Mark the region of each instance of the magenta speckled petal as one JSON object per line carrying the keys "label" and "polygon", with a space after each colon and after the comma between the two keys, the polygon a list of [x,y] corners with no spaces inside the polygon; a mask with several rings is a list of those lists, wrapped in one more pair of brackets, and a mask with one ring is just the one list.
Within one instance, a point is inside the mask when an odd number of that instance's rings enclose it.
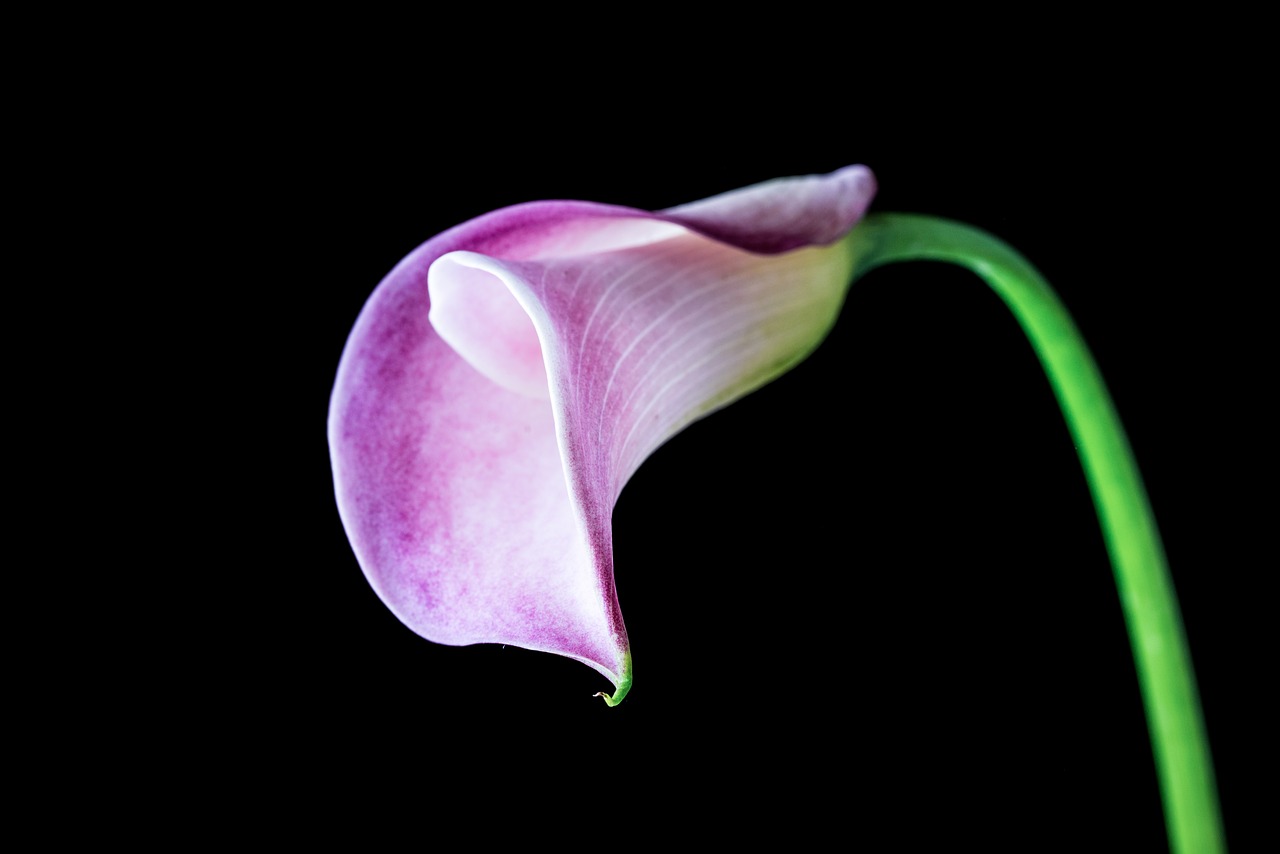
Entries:
{"label": "magenta speckled petal", "polygon": [[339,511],[360,565],[380,597],[401,620],[421,636],[443,644],[502,643],[569,656],[592,666],[618,687],[610,702],[618,702],[630,687],[630,651],[614,587],[611,512],[623,485],[650,453],[689,423],[778,376],[816,347],[839,311],[852,264],[840,240],[861,217],[875,188],[865,167],[851,167],[829,175],[774,181],[659,213],[580,202],[541,202],[502,209],[445,232],[410,253],[378,286],[359,317],[346,346],[331,399],[329,437]]}

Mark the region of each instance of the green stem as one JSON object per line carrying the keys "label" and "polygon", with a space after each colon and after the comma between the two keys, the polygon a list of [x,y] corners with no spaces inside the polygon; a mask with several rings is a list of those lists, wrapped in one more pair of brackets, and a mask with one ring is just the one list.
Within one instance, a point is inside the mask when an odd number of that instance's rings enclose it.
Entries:
{"label": "green stem", "polygon": [[907,260],[949,261],[968,268],[986,281],[1006,303],[1022,327],[1044,367],[1073,436],[1095,504],[1117,584],[1144,701],[1171,848],[1182,854],[1225,851],[1212,767],[1193,672],[1177,602],[1154,518],[1128,442],[1096,365],[1069,314],[1043,277],[1008,245],[977,229],[933,217],[882,213],[865,219],[847,239],[855,257],[855,278],[882,264]]}

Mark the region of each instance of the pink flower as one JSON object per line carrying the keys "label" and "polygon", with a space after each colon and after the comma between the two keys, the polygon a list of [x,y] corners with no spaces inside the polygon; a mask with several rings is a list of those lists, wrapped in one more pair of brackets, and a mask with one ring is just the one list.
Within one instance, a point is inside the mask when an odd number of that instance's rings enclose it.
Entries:
{"label": "pink flower", "polygon": [[656,213],[585,202],[537,202],[501,209],[451,229],[419,246],[381,282],[363,309],[344,350],[331,400],[329,438],[338,507],[356,556],[378,595],[405,624],[427,639],[444,644],[501,643],[566,655],[592,666],[617,686],[608,703],[617,704],[631,687],[631,654],[614,584],[611,513],[624,484],[652,452],[684,427],[775,378],[805,357],[824,338],[842,304],[854,263],[845,237],[869,204],[876,185],[869,169],[854,165],[825,176],[780,179]]}

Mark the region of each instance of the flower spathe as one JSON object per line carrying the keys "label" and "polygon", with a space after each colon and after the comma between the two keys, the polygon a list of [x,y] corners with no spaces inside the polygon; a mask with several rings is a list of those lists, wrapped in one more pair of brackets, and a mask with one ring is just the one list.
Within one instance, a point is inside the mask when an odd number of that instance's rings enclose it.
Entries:
{"label": "flower spathe", "polygon": [[445,644],[500,643],[565,655],[590,665],[616,685],[610,703],[619,702],[631,684],[630,648],[614,587],[611,513],[623,486],[650,453],[685,426],[774,378],[802,359],[820,342],[838,314],[852,271],[850,252],[840,240],[862,216],[876,188],[869,169],[855,165],[830,174],[772,181],[657,213],[585,202],[537,202],[501,209],[453,228],[419,246],[379,284],[354,325],[341,360],[330,404],[329,439],[338,508],[356,557],[377,594],[406,625],[427,639]]}

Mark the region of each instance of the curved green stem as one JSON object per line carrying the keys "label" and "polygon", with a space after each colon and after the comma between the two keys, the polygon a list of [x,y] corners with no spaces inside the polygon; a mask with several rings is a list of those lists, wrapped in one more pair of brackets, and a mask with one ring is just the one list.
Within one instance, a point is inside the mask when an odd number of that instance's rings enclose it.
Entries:
{"label": "curved green stem", "polygon": [[1225,851],[1212,766],[1192,668],[1177,602],[1154,518],[1128,442],[1099,372],[1069,314],[1042,276],[1019,254],[989,234],[955,222],[917,215],[881,214],[867,218],[846,238],[855,258],[855,278],[881,264],[906,260],[948,261],[968,268],[986,281],[1006,303],[1022,327],[1046,371],[1074,439],[1094,501],[1114,571],[1144,701],[1170,843],[1174,852],[1196,853]]}

